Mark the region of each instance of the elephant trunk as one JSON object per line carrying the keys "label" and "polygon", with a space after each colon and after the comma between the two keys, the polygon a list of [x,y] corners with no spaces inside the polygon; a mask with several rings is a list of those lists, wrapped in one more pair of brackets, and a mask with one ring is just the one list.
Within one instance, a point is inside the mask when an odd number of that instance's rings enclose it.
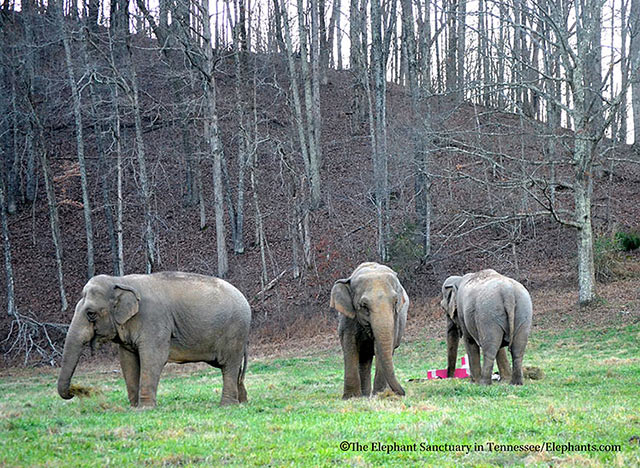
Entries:
{"label": "elephant trunk", "polygon": [[64,399],[70,399],[74,396],[70,391],[70,382],[77,365],[85,344],[87,344],[93,337],[93,328],[86,318],[81,318],[77,313],[73,319],[65,340],[62,361],[62,365],[57,384],[58,393]]}
{"label": "elephant trunk", "polygon": [[395,343],[394,342],[395,333],[394,318],[394,312],[390,311],[383,317],[378,317],[371,322],[372,330],[374,335],[375,345],[376,366],[380,366],[381,371],[387,382],[393,391],[400,396],[404,396],[405,392],[395,375],[392,357]]}

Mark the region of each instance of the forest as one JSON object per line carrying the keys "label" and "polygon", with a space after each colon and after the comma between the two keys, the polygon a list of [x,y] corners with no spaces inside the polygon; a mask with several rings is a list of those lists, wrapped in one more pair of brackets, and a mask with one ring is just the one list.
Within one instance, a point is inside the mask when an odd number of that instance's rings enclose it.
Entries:
{"label": "forest", "polygon": [[0,194],[4,273],[0,291],[5,312],[0,316],[3,364],[56,364],[79,291],[88,279],[99,273],[116,275],[172,270],[196,272],[226,278],[247,296],[253,311],[252,329],[257,343],[306,338],[335,329],[335,315],[328,308],[330,286],[362,261],[376,260],[396,269],[410,297],[419,324],[440,315],[434,301],[446,276],[490,267],[516,278],[532,290],[557,287],[572,291],[571,306],[577,311],[599,302],[598,285],[638,276],[640,168],[640,1],[636,0],[477,0],[350,0],[245,1],[149,0],[3,1],[0,10],[0,135],[2,156]]}

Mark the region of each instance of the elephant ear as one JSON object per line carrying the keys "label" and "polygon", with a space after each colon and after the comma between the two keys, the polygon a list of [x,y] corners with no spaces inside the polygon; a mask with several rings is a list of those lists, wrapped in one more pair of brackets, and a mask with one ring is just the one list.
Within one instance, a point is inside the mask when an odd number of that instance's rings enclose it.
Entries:
{"label": "elephant ear", "polygon": [[139,296],[136,290],[129,286],[121,284],[115,284],[114,288],[115,304],[114,302],[113,315],[115,321],[118,325],[122,325],[138,313],[139,307]]}
{"label": "elephant ear", "polygon": [[350,279],[340,279],[335,282],[331,292],[330,307],[336,310],[352,320],[357,315],[353,306],[351,290],[349,285]]}
{"label": "elephant ear", "polygon": [[444,302],[446,302],[446,308],[448,316],[453,320],[456,312],[456,297],[459,284],[462,278],[459,276],[449,276],[445,281],[442,288],[443,298]]}
{"label": "elephant ear", "polygon": [[404,307],[408,308],[409,304],[409,299],[408,295],[397,278],[397,274],[394,272],[396,276],[396,290],[397,296],[396,311],[398,312],[402,311]]}
{"label": "elephant ear", "polygon": [[452,320],[454,320],[454,316],[456,312],[456,301],[457,287],[452,284],[445,286],[445,294],[447,294],[447,313]]}

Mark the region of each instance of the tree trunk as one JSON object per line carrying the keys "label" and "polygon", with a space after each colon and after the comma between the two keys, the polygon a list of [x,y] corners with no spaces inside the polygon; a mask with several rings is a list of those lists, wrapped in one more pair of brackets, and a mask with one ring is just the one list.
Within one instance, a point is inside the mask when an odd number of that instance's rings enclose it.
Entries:
{"label": "tree trunk", "polygon": [[117,192],[116,217],[117,253],[117,271],[116,275],[120,276],[124,275],[123,231],[123,178],[122,157],[120,127],[120,114],[118,102],[118,86],[113,86],[112,90],[113,112],[113,133],[115,141],[113,146],[116,156]]}
{"label": "tree trunk", "polygon": [[93,238],[93,225],[91,215],[91,208],[88,189],[88,180],[85,159],[85,155],[83,131],[83,122],[81,108],[81,98],[75,78],[72,60],[72,53],[61,10],[61,8],[58,12],[59,25],[65,54],[67,73],[72,96],[73,106],[73,111],[76,129],[76,137],[77,153],[81,182],[83,206],[87,245],[87,278],[93,277],[95,273]]}
{"label": "tree trunk", "polygon": [[[216,96],[215,67],[211,39],[210,22],[205,20],[203,24],[203,32],[206,73],[204,85],[207,108],[208,137],[209,149],[213,157],[214,212],[215,214],[216,236],[217,264],[218,276],[222,278],[226,277],[228,273],[228,261],[224,220],[224,203],[222,169],[223,148],[219,136]],[[201,6],[203,18],[209,18],[209,3],[205,0]]]}
{"label": "tree trunk", "polygon": [[50,224],[54,246],[58,278],[61,303],[61,309],[63,312],[67,310],[68,306],[64,285],[63,262],[63,249],[59,225],[59,220],[55,195],[48,159],[42,127],[37,117],[32,109],[34,119],[38,128],[40,147],[40,155],[46,194],[48,203]]}
{"label": "tree trunk", "polygon": [[[575,220],[578,225],[577,232],[578,268],[579,303],[585,305],[596,299],[595,282],[595,268],[593,252],[593,235],[591,217],[591,203],[592,183],[591,166],[578,164],[576,168],[575,181]],[[595,148],[589,148],[589,142],[576,137],[575,150],[577,159],[589,157],[585,154]]]}
{"label": "tree trunk", "polygon": [[380,0],[371,0],[371,26],[372,42],[371,69],[374,91],[373,95],[375,114],[373,138],[373,174],[375,189],[375,201],[378,233],[377,238],[377,247],[379,260],[384,262],[388,259],[389,223],[388,159],[387,150],[386,125],[386,63],[384,59],[385,54],[383,48]]}
{"label": "tree trunk", "polygon": [[0,172],[0,221],[2,233],[4,252],[4,258],[7,292],[7,312],[9,317],[17,316],[17,309],[15,300],[14,279],[11,254],[11,248],[8,224],[8,215],[6,207],[6,203],[4,178],[4,174]]}
{"label": "tree trunk", "polygon": [[[298,23],[300,34],[300,46],[302,81],[304,93],[306,124],[306,128],[308,136],[309,178],[310,183],[312,208],[318,208],[321,204],[321,183],[319,167],[321,159],[321,151],[319,138],[320,134],[319,107],[319,73],[318,68],[319,54],[318,39],[317,16],[312,15],[312,26],[311,33],[312,47],[310,55],[307,38],[308,28],[304,16],[304,6],[302,0],[298,0]],[[312,0],[312,12],[317,6],[314,0]],[[310,72],[308,61],[310,57],[312,69]]]}
{"label": "tree trunk", "polygon": [[638,73],[640,70],[640,0],[631,0],[631,3],[628,17],[629,21],[630,48],[629,53],[629,59],[631,66],[630,77],[631,75],[632,99],[632,108],[634,132],[634,147],[640,150],[640,73]]}

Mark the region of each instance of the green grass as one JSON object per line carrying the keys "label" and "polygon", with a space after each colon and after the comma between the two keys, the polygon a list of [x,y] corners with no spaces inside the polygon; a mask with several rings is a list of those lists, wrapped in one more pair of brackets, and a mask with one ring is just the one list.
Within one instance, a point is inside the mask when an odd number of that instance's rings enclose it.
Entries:
{"label": "green grass", "polygon": [[[501,384],[483,388],[463,380],[408,382],[409,378],[424,377],[428,368],[445,367],[445,341],[426,339],[403,344],[396,354],[396,369],[408,395],[402,399],[392,396],[342,401],[342,357],[338,348],[298,358],[252,361],[247,376],[249,404],[231,408],[218,408],[221,380],[218,369],[202,369],[189,374],[169,373],[161,379],[156,410],[136,411],[128,408],[124,383],[119,374],[94,372],[75,375],[74,384],[94,387],[97,391],[93,396],[64,401],[56,395],[54,375],[44,373],[22,378],[0,378],[0,466],[253,466],[405,465],[471,466],[534,465],[545,466],[640,466],[640,446],[632,437],[640,435],[640,326],[634,325],[604,330],[537,332],[531,338],[524,364],[543,368],[546,378],[517,387]],[[622,451],[568,451],[521,452],[489,450],[489,443],[505,445],[544,444],[619,444]],[[421,451],[421,444],[470,445],[472,450],[439,452]],[[416,451],[371,451],[373,442],[385,444],[416,444]],[[368,451],[340,450],[340,441],[357,442]]]}

